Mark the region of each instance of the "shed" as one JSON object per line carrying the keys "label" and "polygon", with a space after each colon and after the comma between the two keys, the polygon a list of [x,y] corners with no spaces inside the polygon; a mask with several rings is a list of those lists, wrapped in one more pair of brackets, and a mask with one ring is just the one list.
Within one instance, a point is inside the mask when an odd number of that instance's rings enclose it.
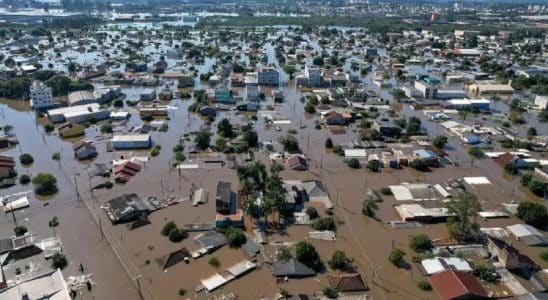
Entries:
{"label": "shed", "polygon": [[207,203],[208,198],[209,194],[208,190],[203,188],[201,188],[194,192],[194,193],[192,197],[192,205],[195,206],[200,205],[198,204],[203,204]]}

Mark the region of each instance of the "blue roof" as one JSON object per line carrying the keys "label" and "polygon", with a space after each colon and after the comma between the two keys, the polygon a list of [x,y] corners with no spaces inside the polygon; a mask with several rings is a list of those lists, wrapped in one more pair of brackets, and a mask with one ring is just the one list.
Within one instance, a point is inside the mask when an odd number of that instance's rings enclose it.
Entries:
{"label": "blue roof", "polygon": [[463,138],[466,139],[466,143],[471,144],[471,145],[478,144],[483,142],[481,138],[479,136],[475,135],[467,135]]}
{"label": "blue roof", "polygon": [[420,150],[415,150],[414,153],[417,156],[423,159],[433,159],[437,158],[437,155],[430,151],[422,149],[418,149]]}

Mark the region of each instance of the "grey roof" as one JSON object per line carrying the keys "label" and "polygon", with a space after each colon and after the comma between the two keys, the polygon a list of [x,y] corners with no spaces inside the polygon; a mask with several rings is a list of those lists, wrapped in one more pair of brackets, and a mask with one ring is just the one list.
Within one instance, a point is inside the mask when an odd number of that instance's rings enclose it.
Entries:
{"label": "grey roof", "polygon": [[105,165],[107,164],[98,163],[96,163],[86,168],[86,173],[87,173],[89,177],[97,176],[101,176],[109,174],[109,168]]}
{"label": "grey roof", "polygon": [[224,202],[230,202],[231,190],[231,184],[230,182],[226,182],[220,181],[219,183],[218,181],[217,187],[216,198],[221,200]]}
{"label": "grey roof", "polygon": [[260,248],[259,247],[252,239],[248,238],[247,238],[245,243],[241,246],[242,251],[245,253],[248,258],[252,258],[254,257],[260,252]]}
{"label": "grey roof", "polygon": [[214,231],[208,231],[196,237],[195,240],[200,246],[206,249],[211,250],[218,248],[228,243],[224,235],[218,232]]}
{"label": "grey roof", "polygon": [[323,185],[321,181],[309,181],[307,182],[303,182],[303,186],[309,198],[320,197],[326,197],[328,196]]}
{"label": "grey roof", "polygon": [[135,194],[124,194],[120,196],[107,201],[107,205],[105,205],[105,209],[109,212],[109,216],[113,222],[124,222],[129,221],[139,215],[143,214],[147,214],[153,210],[151,206],[147,203],[143,201],[140,197]]}
{"label": "grey roof", "polygon": [[303,277],[314,276],[315,274],[314,270],[313,270],[307,266],[295,259],[291,259],[285,262],[281,261],[275,262],[273,266],[274,270],[273,271],[274,276],[279,277]]}

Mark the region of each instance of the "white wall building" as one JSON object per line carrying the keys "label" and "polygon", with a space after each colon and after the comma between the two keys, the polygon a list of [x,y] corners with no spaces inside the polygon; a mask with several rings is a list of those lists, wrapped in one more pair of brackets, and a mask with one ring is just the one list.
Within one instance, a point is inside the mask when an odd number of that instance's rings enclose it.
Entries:
{"label": "white wall building", "polygon": [[33,109],[40,110],[50,108],[55,106],[53,99],[51,88],[44,83],[40,81],[33,81],[30,87],[30,104]]}
{"label": "white wall building", "polygon": [[259,85],[268,85],[272,86],[280,84],[279,83],[279,74],[278,70],[272,67],[263,67],[259,69],[258,74],[258,81]]}
{"label": "white wall building", "polygon": [[309,65],[305,66],[305,76],[307,79],[307,86],[312,87],[320,86],[321,84],[321,70],[319,67],[313,66],[307,66]]}
{"label": "white wall building", "polygon": [[548,96],[543,96],[537,95],[534,101],[534,104],[541,109],[548,109]]}

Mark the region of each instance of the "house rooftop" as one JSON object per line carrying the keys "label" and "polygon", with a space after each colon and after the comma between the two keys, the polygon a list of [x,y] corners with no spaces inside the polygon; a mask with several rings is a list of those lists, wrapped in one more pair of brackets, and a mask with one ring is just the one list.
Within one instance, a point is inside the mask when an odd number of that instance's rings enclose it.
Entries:
{"label": "house rooftop", "polygon": [[331,287],[338,292],[354,292],[367,291],[368,287],[362,277],[360,273],[355,273],[351,274],[328,274],[327,278]]}
{"label": "house rooftop", "polygon": [[471,274],[452,270],[448,270],[433,275],[429,278],[432,285],[438,295],[442,300],[459,299],[463,299],[467,298],[472,299],[478,299],[487,298],[488,296],[487,292],[477,279]]}

